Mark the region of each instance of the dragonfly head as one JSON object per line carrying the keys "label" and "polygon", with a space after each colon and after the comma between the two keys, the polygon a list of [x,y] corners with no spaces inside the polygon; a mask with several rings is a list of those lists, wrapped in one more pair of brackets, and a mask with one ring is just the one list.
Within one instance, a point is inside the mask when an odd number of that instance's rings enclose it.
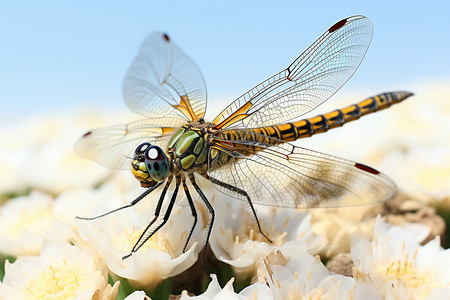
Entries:
{"label": "dragonfly head", "polygon": [[133,174],[140,182],[142,187],[150,187],[154,185],[158,182],[164,181],[168,177],[170,170],[170,168],[167,156],[161,148],[155,145],[151,145],[150,143],[141,143],[136,149],[133,157],[132,166],[132,170]]}

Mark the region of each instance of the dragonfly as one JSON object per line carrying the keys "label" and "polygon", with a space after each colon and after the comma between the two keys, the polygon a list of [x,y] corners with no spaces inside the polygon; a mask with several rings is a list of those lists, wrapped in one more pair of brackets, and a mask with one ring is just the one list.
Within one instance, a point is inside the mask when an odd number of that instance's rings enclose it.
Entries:
{"label": "dragonfly", "polygon": [[[404,91],[383,93],[347,107],[314,117],[295,120],[324,103],[346,83],[359,66],[370,44],[374,28],[368,18],[358,15],[343,19],[330,27],[286,68],[258,84],[232,102],[211,122],[205,121],[207,98],[205,81],[198,67],[165,33],[153,33],[145,40],[126,74],[123,85],[123,97],[129,108],[145,118],[123,125],[115,125],[86,132],[77,143],[76,150],[80,155],[113,169],[130,169],[145,191],[129,204],[95,217],[78,217],[87,220],[92,220],[135,205],[159,187],[163,185],[152,219],[125,259],[140,249],[168,220],[180,189],[183,188],[193,219],[184,247],[185,251],[197,222],[197,212],[191,192],[193,188],[209,212],[210,218],[207,228],[205,250],[209,240],[215,217],[215,210],[195,179],[202,176],[220,191],[249,204],[260,233],[270,242],[269,238],[262,229],[253,204],[294,208],[329,207],[364,204],[387,200],[396,194],[396,185],[388,176],[367,165],[293,145],[293,141],[327,131],[371,113],[387,108],[413,95]],[[161,214],[163,204],[168,201],[167,209]],[[171,197],[165,197],[169,188],[173,191]]]}

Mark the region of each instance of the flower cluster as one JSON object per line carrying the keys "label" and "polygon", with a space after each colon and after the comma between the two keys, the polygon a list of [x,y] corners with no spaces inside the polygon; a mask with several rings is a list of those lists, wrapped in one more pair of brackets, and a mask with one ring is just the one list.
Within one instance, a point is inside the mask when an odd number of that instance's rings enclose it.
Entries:
{"label": "flower cluster", "polygon": [[19,257],[13,264],[6,261],[5,270],[5,275],[1,284],[0,282],[0,299],[102,299],[106,300],[111,299],[115,299],[118,292],[119,281],[114,286],[108,285],[108,272],[103,260],[93,251],[86,247],[81,247],[64,242],[45,242],[39,256],[25,256]]}
{"label": "flower cluster", "polygon": [[[168,191],[159,216],[150,227],[163,186],[159,187],[134,206],[127,206],[144,191],[130,173],[108,171],[76,157],[71,149],[81,130],[73,127],[80,119],[45,118],[39,125],[20,128],[21,134],[0,132],[1,156],[11,158],[0,163],[2,168],[0,194],[0,253],[5,267],[0,284],[0,299],[159,299],[173,293],[182,299],[447,299],[450,294],[450,250],[442,248],[438,230],[419,218],[425,215],[430,221],[442,220],[434,213],[434,208],[445,210],[450,198],[448,183],[450,179],[450,142],[442,138],[450,133],[448,127],[430,128],[427,124],[448,118],[450,110],[442,94],[436,94],[437,105],[443,104],[443,109],[423,108],[420,96],[404,103],[405,110],[418,117],[413,122],[394,110],[388,113],[382,125],[394,129],[351,148],[355,159],[374,164],[393,177],[399,186],[400,196],[393,202],[354,207],[300,210],[255,205],[260,227],[247,203],[230,197],[214,189],[210,183],[198,179],[200,186],[216,212],[208,249],[203,252],[211,216],[196,193],[192,193],[198,214],[195,228],[191,209],[184,193],[179,192],[167,222],[157,232],[174,190]],[[329,142],[319,139],[315,149],[340,155],[341,150],[327,150]],[[30,131],[29,145],[26,150],[20,146],[19,135]],[[354,129],[364,138],[367,127],[363,125]],[[137,251],[130,252],[141,239],[147,240]],[[342,266],[334,264],[342,253],[346,255]],[[126,207],[100,217],[96,217],[121,207]]]}
{"label": "flower cluster", "polygon": [[204,294],[192,298],[185,291],[180,299],[226,299],[262,299],[447,299],[450,294],[450,272],[446,263],[450,261],[450,249],[445,250],[440,247],[438,237],[423,246],[419,244],[427,234],[428,229],[421,225],[410,224],[404,227],[391,226],[383,221],[381,217],[377,217],[375,222],[373,235],[370,240],[362,236],[354,237],[351,249],[352,260],[354,264],[353,277],[331,273],[318,257],[305,252],[300,252],[294,255],[285,256],[283,251],[272,252],[267,256],[260,259],[260,264],[263,270],[263,279],[247,287],[238,293],[233,292],[232,281],[227,283],[222,290],[218,285],[217,278],[212,275],[212,281]]}

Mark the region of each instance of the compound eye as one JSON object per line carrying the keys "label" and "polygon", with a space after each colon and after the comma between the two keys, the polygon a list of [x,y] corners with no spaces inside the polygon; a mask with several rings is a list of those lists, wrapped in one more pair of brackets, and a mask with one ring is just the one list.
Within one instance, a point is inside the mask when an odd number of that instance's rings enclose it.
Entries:
{"label": "compound eye", "polygon": [[134,157],[134,159],[139,155],[143,155],[145,152],[151,145],[150,143],[143,143],[141,144],[137,147],[135,151],[133,159]]}
{"label": "compound eye", "polygon": [[159,182],[164,180],[168,177],[170,170],[169,163],[167,157],[162,149],[158,146],[152,145],[146,149],[145,154],[145,163],[149,174],[154,180]]}

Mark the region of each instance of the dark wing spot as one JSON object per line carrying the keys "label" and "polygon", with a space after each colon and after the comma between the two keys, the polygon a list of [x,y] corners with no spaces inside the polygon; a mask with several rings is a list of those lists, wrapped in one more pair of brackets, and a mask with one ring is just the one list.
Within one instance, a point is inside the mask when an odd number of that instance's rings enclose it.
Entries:
{"label": "dark wing spot", "polygon": [[170,39],[168,35],[164,33],[163,36],[164,39],[168,42],[170,42]]}
{"label": "dark wing spot", "polygon": [[158,162],[154,162],[154,168],[157,172],[158,171],[160,167],[159,168],[159,163]]}
{"label": "dark wing spot", "polygon": [[90,131],[86,132],[83,136],[83,138],[88,136],[93,133],[91,132],[93,131]]}
{"label": "dark wing spot", "polygon": [[329,32],[330,33],[331,33],[339,29],[344,26],[347,22],[347,19],[343,19],[332,26],[330,27]]}
{"label": "dark wing spot", "polygon": [[362,170],[376,175],[380,174],[380,172],[371,167],[368,166],[363,164],[357,163],[355,163],[355,167],[357,167],[357,168]]}

